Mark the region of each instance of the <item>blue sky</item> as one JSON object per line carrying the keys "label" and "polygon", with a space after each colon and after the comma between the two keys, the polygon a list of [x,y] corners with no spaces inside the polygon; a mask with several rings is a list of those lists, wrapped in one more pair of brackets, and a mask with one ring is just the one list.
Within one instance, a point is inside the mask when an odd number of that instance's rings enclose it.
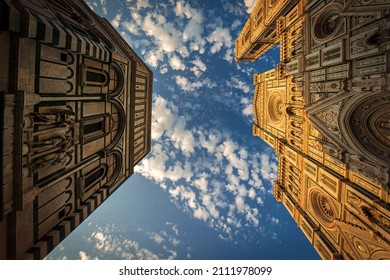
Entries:
{"label": "blue sky", "polygon": [[317,254],[282,205],[276,202],[272,194],[272,181],[277,177],[277,159],[272,149],[261,140],[251,135],[251,126],[253,117],[252,98],[254,87],[252,83],[253,74],[273,68],[279,59],[279,48],[275,47],[255,63],[235,63],[234,58],[234,41],[240,32],[255,1],[241,0],[170,1],[144,0],[98,0],[88,2],[95,12],[108,19],[154,72],[153,95],[152,151],[135,169],[135,174],[127,181],[49,255],[47,259],[319,259]]}

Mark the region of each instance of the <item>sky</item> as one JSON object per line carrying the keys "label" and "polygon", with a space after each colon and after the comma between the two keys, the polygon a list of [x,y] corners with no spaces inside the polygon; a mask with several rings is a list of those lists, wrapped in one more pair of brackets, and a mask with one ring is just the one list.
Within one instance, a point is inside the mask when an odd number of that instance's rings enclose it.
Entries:
{"label": "sky", "polygon": [[279,61],[279,49],[277,45],[255,63],[235,63],[234,58],[234,43],[255,4],[256,0],[206,0],[202,1],[170,0],[96,0],[87,2],[92,9],[101,16],[107,18],[129,44],[149,66],[154,73],[152,121],[152,150],[135,168],[135,173],[69,236],[48,255],[46,259],[192,259],[196,260],[259,259],[285,260],[294,259],[319,259],[318,255],[281,203],[276,202],[272,194],[272,182],[277,178],[277,159],[272,148],[260,139],[252,135],[253,110],[252,105],[253,87],[253,75],[274,68]]}

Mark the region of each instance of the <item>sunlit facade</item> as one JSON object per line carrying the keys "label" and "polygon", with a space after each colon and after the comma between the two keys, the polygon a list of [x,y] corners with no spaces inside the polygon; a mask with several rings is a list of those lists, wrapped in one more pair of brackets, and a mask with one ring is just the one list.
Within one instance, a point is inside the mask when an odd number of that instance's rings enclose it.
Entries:
{"label": "sunlit facade", "polygon": [[388,1],[367,1],[355,0],[333,1],[297,1],[281,0],[267,1],[259,0],[236,41],[236,61],[255,61],[273,46],[280,43],[280,62],[275,69],[254,76],[255,90],[253,100],[254,114],[253,135],[259,137],[275,149],[278,160],[278,178],[274,183],[274,197],[285,206],[299,227],[323,259],[390,259],[390,193],[389,189],[390,143],[390,94],[389,90],[390,24],[390,5]]}
{"label": "sunlit facade", "polygon": [[42,259],[112,194],[133,172],[134,166],[150,151],[151,125],[152,72],[121,37],[108,21],[98,16],[82,0],[20,0],[16,1],[0,0],[0,70],[1,127],[0,236],[0,259]]}

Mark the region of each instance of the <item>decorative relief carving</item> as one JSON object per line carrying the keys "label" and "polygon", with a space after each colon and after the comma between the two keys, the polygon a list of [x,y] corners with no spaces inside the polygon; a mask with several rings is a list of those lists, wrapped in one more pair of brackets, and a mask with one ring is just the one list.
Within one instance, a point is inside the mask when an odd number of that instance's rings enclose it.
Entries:
{"label": "decorative relief carving", "polygon": [[375,206],[369,204],[354,194],[349,192],[347,198],[347,200],[354,209],[359,213],[361,217],[366,217],[367,220],[376,225],[377,225],[385,231],[389,233],[390,233],[390,218],[378,210]]}
{"label": "decorative relief carving", "polygon": [[352,79],[347,82],[348,86],[348,90],[353,90],[357,92],[368,92],[381,91],[385,90],[386,86],[386,76],[384,75],[371,75],[369,76],[362,76],[356,77]]}
{"label": "decorative relief carving", "polygon": [[310,91],[313,92],[338,92],[347,90],[346,81],[342,80],[339,81],[324,82],[312,83],[310,85]]}
{"label": "decorative relief carving", "polygon": [[362,7],[374,5],[383,5],[390,4],[390,0],[358,0],[351,6],[354,7]]}
{"label": "decorative relief carving", "polygon": [[346,162],[347,162],[350,169],[355,171],[369,178],[375,182],[378,183],[383,183],[386,181],[385,177],[386,171],[384,170],[380,167],[366,160],[356,155],[346,154]]}
{"label": "decorative relief carving", "polygon": [[340,231],[343,241],[343,250],[354,259],[388,259],[390,256],[389,251],[389,247],[388,242],[384,241],[383,238],[377,235],[373,235],[373,231],[360,225],[359,225],[345,221],[337,220],[336,224]]}
{"label": "decorative relief carving", "polygon": [[341,138],[341,135],[340,130],[338,125],[338,121],[339,113],[342,107],[342,102],[338,102],[338,103],[330,105],[323,110],[313,115],[317,118],[317,119],[321,121],[328,129],[330,131],[334,134]]}
{"label": "decorative relief carving", "polygon": [[341,149],[332,143],[328,142],[330,141],[322,140],[324,141],[321,141],[322,146],[325,153],[330,155],[339,160],[342,161],[344,158],[345,151]]}
{"label": "decorative relief carving", "polygon": [[379,30],[377,26],[376,28],[370,30],[364,33],[359,34],[351,38],[350,48],[352,57],[371,50],[383,47],[387,43],[390,41],[390,30]]}
{"label": "decorative relief carving", "polygon": [[376,224],[389,233],[390,233],[390,222],[389,218],[385,216],[377,210],[374,206],[369,206],[371,207],[365,205],[361,206],[362,213],[366,216],[367,219]]}
{"label": "decorative relief carving", "polygon": [[30,176],[42,168],[51,165],[58,165],[65,166],[71,162],[73,152],[72,148],[74,144],[73,138],[74,120],[74,111],[70,108],[65,108],[61,109],[52,109],[47,113],[38,113],[34,112],[24,117],[24,126],[29,135],[28,140],[23,144],[22,151],[28,162],[25,167],[28,171],[24,175]]}

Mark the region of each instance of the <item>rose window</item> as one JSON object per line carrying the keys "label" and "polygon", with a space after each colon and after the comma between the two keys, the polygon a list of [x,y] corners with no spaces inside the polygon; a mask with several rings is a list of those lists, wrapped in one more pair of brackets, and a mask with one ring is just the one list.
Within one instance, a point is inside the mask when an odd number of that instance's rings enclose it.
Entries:
{"label": "rose window", "polygon": [[313,36],[316,41],[323,42],[331,39],[334,35],[338,33],[342,25],[342,18],[340,14],[341,9],[339,4],[332,4],[325,8],[321,11],[319,16],[316,17],[314,24],[314,29]]}
{"label": "rose window", "polygon": [[338,26],[340,22],[340,15],[335,13],[334,14],[330,14],[330,15],[326,17],[322,25],[322,31],[323,35],[328,36],[332,35],[334,33]]}
{"label": "rose window", "polygon": [[335,218],[335,214],[334,210],[328,200],[325,196],[321,194],[321,195],[318,196],[318,202],[321,210],[324,215],[331,220],[332,220]]}
{"label": "rose window", "polygon": [[316,215],[316,217],[323,225],[328,226],[330,227],[334,225],[334,221],[337,217],[338,216],[336,208],[334,204],[331,200],[326,194],[321,191],[316,189],[317,190],[313,190],[310,194],[310,198],[311,204],[312,209]]}

